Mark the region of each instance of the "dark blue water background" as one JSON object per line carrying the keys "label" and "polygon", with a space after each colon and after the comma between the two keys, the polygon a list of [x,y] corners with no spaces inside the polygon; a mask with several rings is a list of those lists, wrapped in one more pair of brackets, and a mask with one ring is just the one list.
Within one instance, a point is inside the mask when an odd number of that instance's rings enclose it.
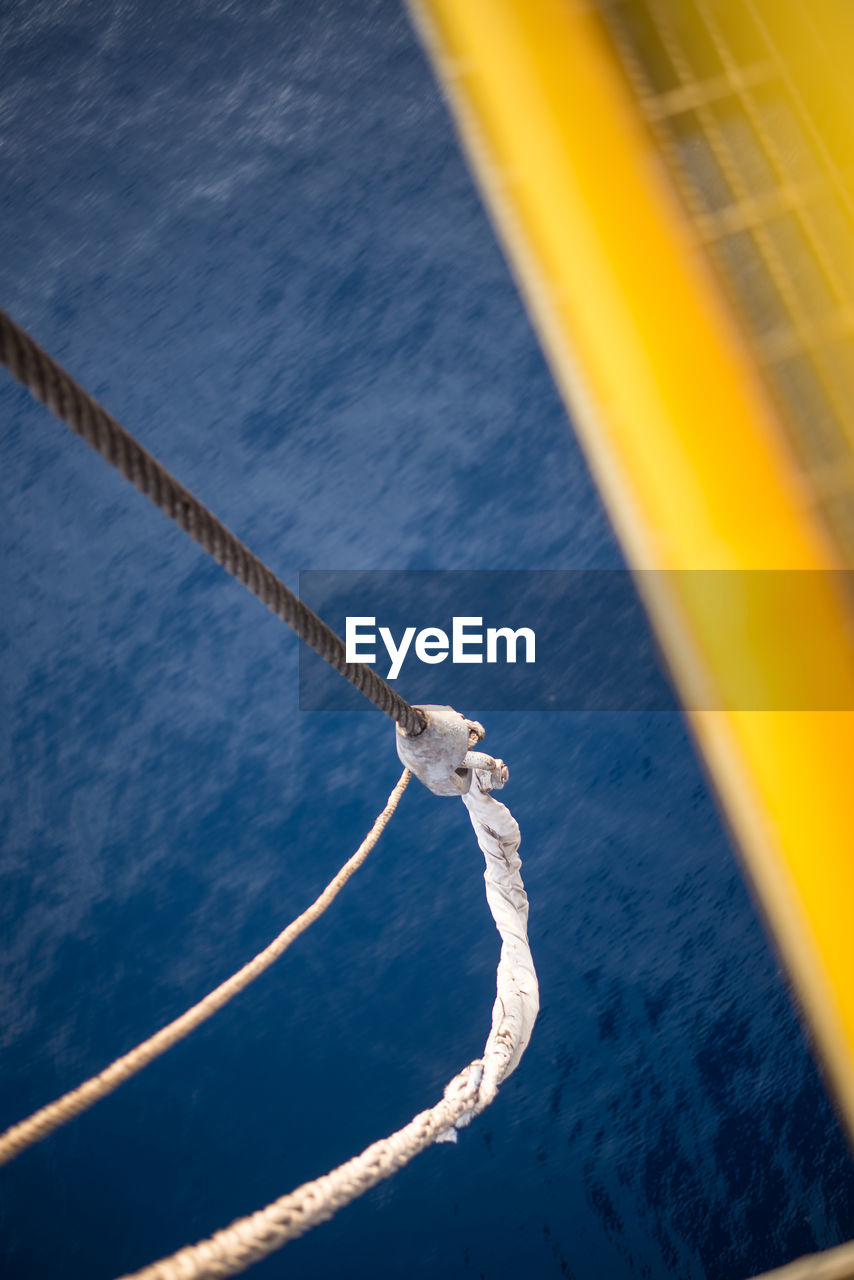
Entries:
{"label": "dark blue water background", "polygon": [[[2,302],[291,584],[301,568],[585,568],[619,566],[618,552],[406,17],[395,3],[7,2],[0,10],[0,233]],[[263,1277],[706,1277],[731,1280],[854,1233],[854,1181],[846,1149],[681,720],[673,714],[492,714],[486,747],[511,762],[510,802],[520,821],[543,1009],[529,1052],[493,1107],[452,1146],[440,1147],[253,1273]],[[101,1067],[224,978],[302,909],[360,840],[398,775],[390,725],[377,714],[298,713],[296,640],[45,411],[3,380],[2,395],[2,1094],[0,1123],[12,1122]],[[445,1081],[481,1049],[489,1024],[498,943],[483,898],[480,860],[462,806],[412,787],[376,853],[328,915],[243,997],[138,1079],[1,1172],[3,1277],[105,1280],[201,1236],[337,1164],[436,1099]]]}

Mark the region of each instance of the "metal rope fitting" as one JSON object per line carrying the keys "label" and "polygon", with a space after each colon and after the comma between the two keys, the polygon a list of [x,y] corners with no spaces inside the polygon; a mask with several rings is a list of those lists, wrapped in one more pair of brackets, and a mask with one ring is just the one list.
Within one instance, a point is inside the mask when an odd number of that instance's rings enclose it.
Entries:
{"label": "metal rope fitting", "polygon": [[426,717],[426,727],[414,738],[398,725],[395,733],[398,757],[426,787],[438,795],[458,796],[468,794],[473,769],[489,771],[491,789],[499,789],[508,779],[508,769],[502,762],[482,753],[469,751],[469,747],[484,736],[484,730],[477,722],[469,721],[449,706],[429,705],[416,706]]}

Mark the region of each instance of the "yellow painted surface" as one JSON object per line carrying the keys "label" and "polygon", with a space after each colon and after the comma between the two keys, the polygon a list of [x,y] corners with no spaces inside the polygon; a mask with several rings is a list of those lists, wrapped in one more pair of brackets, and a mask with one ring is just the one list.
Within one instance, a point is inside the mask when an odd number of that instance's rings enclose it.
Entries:
{"label": "yellow painted surface", "polygon": [[[420,0],[414,12],[454,110],[461,133],[629,561],[637,570],[826,570],[840,564],[730,311],[713,277],[594,14],[574,0]],[[850,1130],[854,1134],[854,795],[849,754],[854,734],[854,651],[848,603],[832,574],[804,577],[803,610],[788,622],[789,645],[782,648],[774,601],[754,592],[717,614],[698,574],[637,575],[686,703],[702,704],[702,689],[725,698],[752,671],[772,705],[782,705],[807,668],[817,675],[816,689],[839,711],[692,711],[691,722],[811,1022]]]}

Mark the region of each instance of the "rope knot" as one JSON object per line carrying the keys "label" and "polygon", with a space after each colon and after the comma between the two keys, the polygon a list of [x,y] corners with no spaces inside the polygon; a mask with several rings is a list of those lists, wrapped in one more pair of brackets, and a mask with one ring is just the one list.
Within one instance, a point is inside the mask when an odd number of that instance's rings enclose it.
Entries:
{"label": "rope knot", "polygon": [[470,749],[486,735],[480,722],[468,720],[450,706],[422,705],[412,708],[424,716],[427,724],[417,737],[412,737],[399,724],[396,731],[397,752],[400,759],[434,794],[446,796],[466,795],[470,790],[473,771],[488,775],[487,790],[498,789],[508,781],[509,772],[503,762],[485,754]]}

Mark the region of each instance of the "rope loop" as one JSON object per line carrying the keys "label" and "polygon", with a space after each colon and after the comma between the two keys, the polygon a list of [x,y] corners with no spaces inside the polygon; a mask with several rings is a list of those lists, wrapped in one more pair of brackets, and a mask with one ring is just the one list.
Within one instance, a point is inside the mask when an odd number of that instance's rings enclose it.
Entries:
{"label": "rope loop", "polygon": [[[486,862],[487,900],[502,942],[491,1031],[482,1057],[471,1062],[446,1085],[442,1099],[401,1128],[327,1174],[288,1193],[265,1208],[235,1222],[206,1239],[146,1267],[121,1280],[211,1280],[235,1275],[320,1223],[401,1168],[433,1143],[456,1141],[458,1131],[493,1100],[502,1081],[515,1068],[529,1040],[538,1009],[537,981],[527,941],[528,902],[519,872],[520,829],[507,808],[491,797],[492,786],[504,784],[506,770],[488,756],[472,765],[469,790],[462,796]],[[465,720],[462,738],[452,719],[458,714],[445,707],[453,752],[484,737],[482,726]],[[434,744],[440,789],[449,750],[442,731],[429,735]],[[434,776],[427,760],[422,760],[427,775]],[[437,708],[428,708],[430,720]]]}

